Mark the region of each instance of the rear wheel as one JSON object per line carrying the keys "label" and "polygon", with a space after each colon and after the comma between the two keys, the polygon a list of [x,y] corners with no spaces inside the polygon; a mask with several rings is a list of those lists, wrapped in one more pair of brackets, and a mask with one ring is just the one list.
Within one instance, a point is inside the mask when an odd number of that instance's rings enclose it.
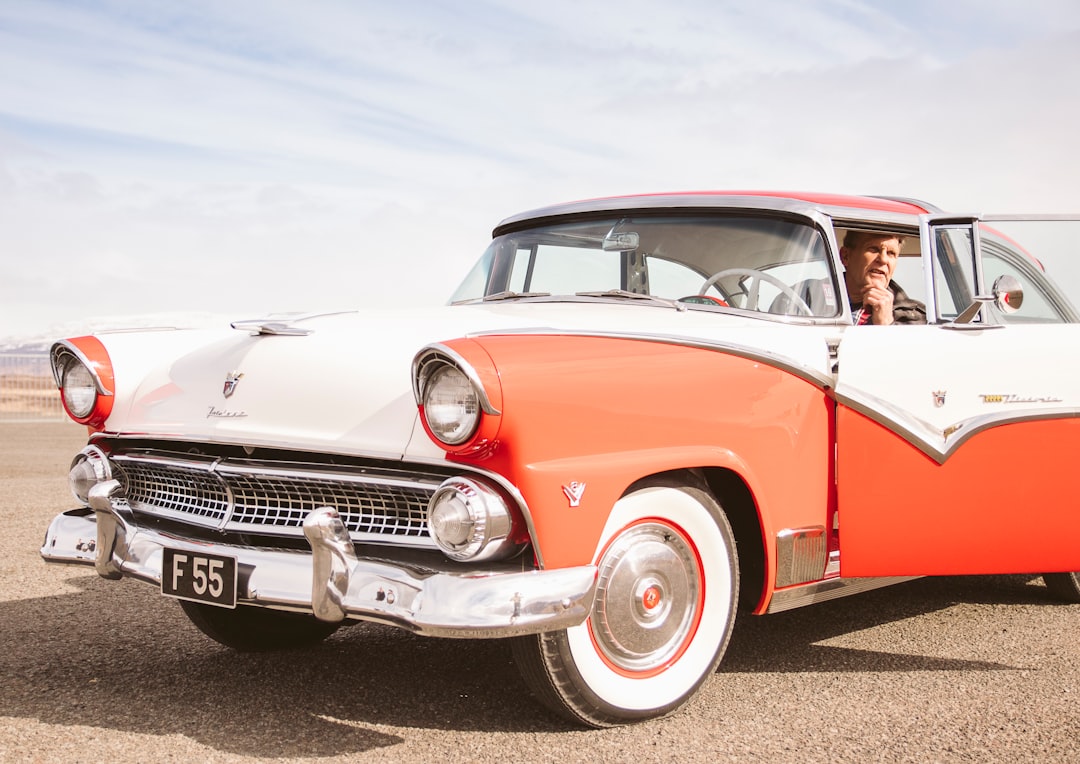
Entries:
{"label": "rear wheel", "polygon": [[566,719],[594,727],[605,727],[662,716],[682,707],[715,669],[726,648],[734,622],[738,588],[738,568],[733,533],[717,502],[703,489],[687,485],[652,484],[633,491],[615,504],[597,556],[597,590],[592,612],[583,624],[566,630],[516,638],[513,654],[526,683],[541,702]]}
{"label": "rear wheel", "polygon": [[255,652],[290,649],[313,645],[323,640],[337,630],[340,624],[323,622],[310,615],[245,606],[229,609],[188,601],[179,601],[184,613],[199,630],[215,641],[242,652]]}
{"label": "rear wheel", "polygon": [[1057,598],[1070,603],[1080,603],[1080,572],[1067,572],[1063,573],[1047,573],[1042,576],[1049,591]]}

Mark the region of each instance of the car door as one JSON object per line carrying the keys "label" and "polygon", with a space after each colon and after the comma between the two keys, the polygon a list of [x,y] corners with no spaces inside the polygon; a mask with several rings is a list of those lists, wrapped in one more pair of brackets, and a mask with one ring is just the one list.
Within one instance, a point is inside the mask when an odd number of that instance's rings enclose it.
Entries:
{"label": "car door", "polygon": [[[839,347],[836,395],[836,476],[842,576],[868,576],[1080,571],[1080,420],[1080,328],[1075,310],[1023,253],[1005,247],[1018,262],[1002,264],[1000,254],[981,244],[987,230],[975,217],[922,216],[921,240],[929,325],[923,326],[867,326],[846,328]],[[977,315],[963,315],[976,296],[986,296],[994,284],[985,284],[984,272],[1001,275],[1021,267],[1033,312],[1025,322],[1024,306],[1012,314],[1008,302],[984,301]]]}

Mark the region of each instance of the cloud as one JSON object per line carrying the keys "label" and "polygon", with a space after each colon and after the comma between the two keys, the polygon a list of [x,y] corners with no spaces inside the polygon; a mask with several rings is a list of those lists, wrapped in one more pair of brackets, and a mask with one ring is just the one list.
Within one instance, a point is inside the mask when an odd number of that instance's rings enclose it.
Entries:
{"label": "cloud", "polygon": [[448,296],[501,217],[550,202],[608,194],[718,187],[761,187],[900,194],[930,199],[950,208],[1080,210],[1074,143],[1080,108],[1068,95],[1080,78],[1080,8],[1065,0],[1036,2],[821,2],[719,3],[703,0],[523,4],[502,0],[475,3],[287,2],[9,2],[0,7],[0,323],[0,335],[86,315],[191,309],[240,313],[374,302],[438,302]]}

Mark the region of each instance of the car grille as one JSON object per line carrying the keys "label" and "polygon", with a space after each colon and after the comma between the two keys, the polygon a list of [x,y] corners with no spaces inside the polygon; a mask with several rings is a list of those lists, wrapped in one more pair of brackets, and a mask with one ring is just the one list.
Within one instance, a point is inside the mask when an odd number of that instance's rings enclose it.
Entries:
{"label": "car grille", "polygon": [[426,526],[427,502],[445,476],[437,473],[371,469],[353,470],[297,464],[259,464],[221,459],[187,458],[139,453],[111,456],[111,462],[122,479],[128,504],[133,510],[191,524],[238,532],[300,536],[305,517],[314,509],[330,506],[337,510],[355,542],[383,542],[433,548]]}

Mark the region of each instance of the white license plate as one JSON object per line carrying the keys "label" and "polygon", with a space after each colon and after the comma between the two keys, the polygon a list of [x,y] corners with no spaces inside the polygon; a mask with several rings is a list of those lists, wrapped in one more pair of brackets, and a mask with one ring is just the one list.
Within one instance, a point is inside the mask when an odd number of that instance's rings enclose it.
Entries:
{"label": "white license plate", "polygon": [[167,596],[230,608],[236,607],[237,575],[236,558],[200,552],[164,548],[161,581],[161,593]]}

